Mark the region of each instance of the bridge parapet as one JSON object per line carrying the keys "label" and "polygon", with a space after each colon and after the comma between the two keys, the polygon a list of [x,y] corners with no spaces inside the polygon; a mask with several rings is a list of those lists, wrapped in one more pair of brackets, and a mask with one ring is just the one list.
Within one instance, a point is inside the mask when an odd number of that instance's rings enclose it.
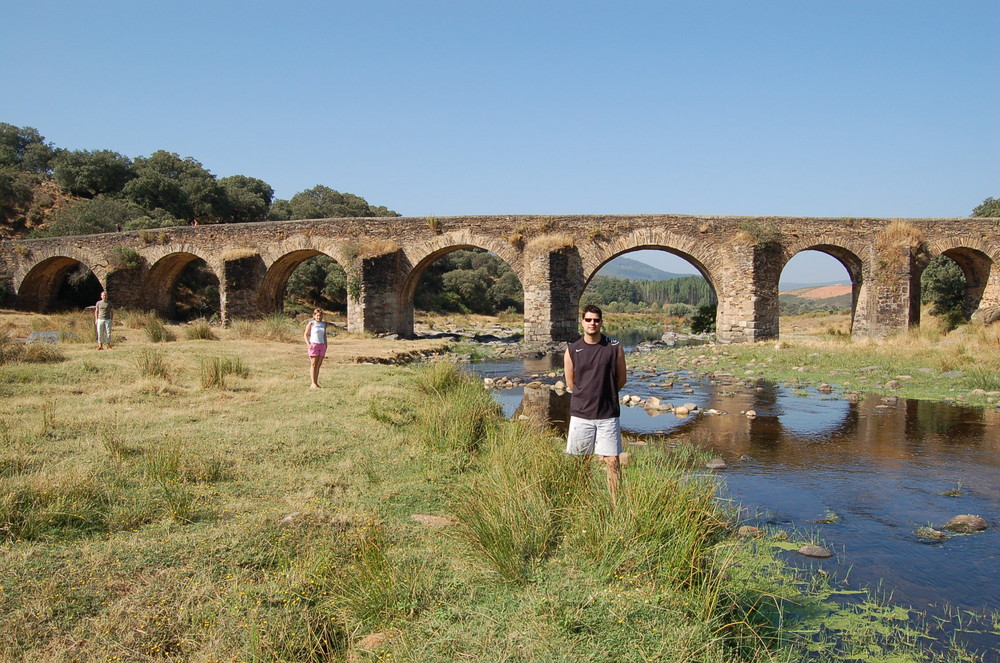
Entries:
{"label": "bridge parapet", "polygon": [[[584,288],[600,267],[618,255],[640,249],[661,249],[687,259],[713,286],[718,299],[717,332],[723,341],[757,341],[778,336],[778,280],[787,261],[803,250],[820,250],[840,260],[854,283],[853,334],[881,337],[919,322],[919,278],[929,259],[941,253],[954,259],[966,274],[968,307],[1000,305],[1000,276],[994,266],[1000,255],[996,219],[862,219],[654,215],[504,216],[326,219],[183,227],[57,238],[8,240],[0,243],[0,274],[18,307],[42,311],[51,306],[68,271],[84,264],[120,304],[170,313],[176,279],[190,261],[203,259],[219,280],[221,313],[225,321],[279,311],[287,278],[301,262],[315,255],[328,255],[342,264],[349,276],[348,325],[353,332],[412,334],[414,293],[421,274],[438,257],[458,248],[476,247],[491,251],[505,261],[521,279],[525,302],[525,338],[534,341],[569,340],[577,335],[577,305]],[[122,264],[123,251],[138,257],[136,264]]]}

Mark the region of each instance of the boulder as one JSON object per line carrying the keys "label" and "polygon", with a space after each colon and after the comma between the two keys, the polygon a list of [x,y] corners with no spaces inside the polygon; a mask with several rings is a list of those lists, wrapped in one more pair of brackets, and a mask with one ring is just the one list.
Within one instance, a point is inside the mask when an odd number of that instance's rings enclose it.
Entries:
{"label": "boulder", "polygon": [[706,464],[706,469],[717,470],[726,469],[727,465],[723,458],[714,458],[709,460]]}
{"label": "boulder", "polygon": [[943,529],[959,533],[970,533],[984,530],[988,528],[988,522],[979,515],[964,514],[958,515],[950,519],[943,527]]}
{"label": "boulder", "polygon": [[974,312],[971,317],[971,322],[988,325],[1000,320],[1000,306],[996,306],[994,307],[990,307],[982,308]]}
{"label": "boulder", "polygon": [[832,557],[832,553],[824,547],[809,544],[801,547],[797,550],[798,553],[808,557],[819,558],[827,558]]}
{"label": "boulder", "polygon": [[46,344],[58,344],[62,342],[63,338],[63,333],[59,331],[34,331],[29,334],[26,341],[27,344],[41,343]]}

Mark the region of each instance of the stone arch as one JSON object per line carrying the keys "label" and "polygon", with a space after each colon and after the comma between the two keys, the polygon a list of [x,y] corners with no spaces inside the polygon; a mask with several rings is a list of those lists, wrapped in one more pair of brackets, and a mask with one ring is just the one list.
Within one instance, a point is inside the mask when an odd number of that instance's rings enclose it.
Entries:
{"label": "stone arch", "polygon": [[102,275],[90,265],[78,258],[65,255],[58,255],[42,259],[33,265],[16,284],[17,293],[16,304],[18,308],[38,312],[46,312],[52,309],[58,300],[59,291],[70,273],[81,266],[87,267],[103,287]]}
{"label": "stone arch", "polygon": [[716,277],[721,265],[717,242],[713,243],[694,237],[661,231],[655,228],[640,228],[611,241],[605,242],[584,243],[578,248],[583,265],[584,286],[590,281],[603,265],[616,257],[629,252],[647,249],[662,250],[690,262],[712,286],[713,290],[717,290]]}
{"label": "stone arch", "polygon": [[[948,257],[956,263],[962,271],[966,281],[965,294],[965,309],[967,316],[979,309],[1000,305],[1000,275],[995,268],[996,260],[992,254],[992,247],[985,244],[975,237],[963,237],[952,243],[936,242],[928,245],[928,253],[931,258],[941,255]],[[930,260],[921,265],[915,280],[918,284],[923,272]]]}
{"label": "stone arch", "polygon": [[283,295],[289,279],[294,271],[304,262],[313,257],[324,255],[335,260],[343,267],[343,263],[335,256],[315,248],[298,248],[282,255],[270,263],[262,282],[257,297],[257,304],[261,313],[266,314],[280,312],[283,307]]}
{"label": "stone arch", "polygon": [[508,243],[484,236],[478,236],[466,230],[443,234],[433,239],[402,249],[410,267],[403,280],[404,285],[400,293],[400,304],[402,308],[409,308],[412,317],[413,296],[422,275],[429,265],[451,252],[466,249],[481,249],[495,254],[514,271],[523,288],[524,282],[520,253]]}
{"label": "stone arch", "polygon": [[[774,278],[778,279],[790,260],[797,255],[805,251],[817,251],[833,257],[845,268],[851,281],[852,290],[850,327],[849,333],[853,334],[859,315],[859,303],[864,302],[865,284],[864,276],[865,268],[864,260],[859,256],[857,251],[843,244],[827,243],[808,244],[803,243],[799,245],[785,246],[782,255],[783,260]],[[777,287],[777,279],[774,286]]]}
{"label": "stone arch", "polygon": [[[583,280],[578,293],[572,293],[574,312],[578,309],[579,300],[587,286],[602,267],[613,259],[631,252],[641,250],[659,250],[681,258],[691,264],[708,283],[717,302],[721,302],[718,276],[723,270],[723,261],[717,246],[696,236],[689,236],[647,227],[634,230],[616,239],[582,244],[579,248],[583,272]],[[724,306],[720,303],[716,312],[717,328],[719,319],[723,314]],[[576,329],[578,323],[576,314],[572,325]]]}
{"label": "stone arch", "polygon": [[224,281],[219,278],[218,271],[211,261],[186,249],[166,253],[151,264],[144,280],[142,288],[143,294],[143,300],[148,308],[167,318],[174,318],[176,303],[174,299],[174,291],[178,280],[185,269],[192,263],[198,260],[204,260],[220,284]]}

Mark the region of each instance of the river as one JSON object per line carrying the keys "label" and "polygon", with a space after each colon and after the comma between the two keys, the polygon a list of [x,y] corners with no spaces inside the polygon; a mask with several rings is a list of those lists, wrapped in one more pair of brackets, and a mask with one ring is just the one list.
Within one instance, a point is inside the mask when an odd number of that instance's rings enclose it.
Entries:
{"label": "river", "polygon": [[[677,405],[693,403],[699,410],[686,417],[648,412],[640,407],[622,407],[622,424],[634,444],[667,444],[682,436],[725,460],[728,466],[718,473],[721,496],[737,505],[745,524],[788,531],[795,538],[814,538],[835,553],[833,559],[812,560],[790,552],[785,559],[792,564],[817,568],[843,580],[851,587],[869,587],[896,603],[939,618],[958,610],[1000,612],[1000,409],[964,408],[937,402],[869,397],[853,401],[837,394],[758,382],[748,385],[744,377],[723,377],[669,369],[632,371],[623,393],[646,398],[653,396]],[[523,414],[565,429],[570,397],[545,387],[501,389],[493,392],[507,415]],[[547,355],[541,358],[473,364],[469,368],[483,377],[514,376],[551,383],[562,377],[561,355]],[[915,534],[918,527],[939,528],[955,514],[981,514],[991,525],[986,531],[932,542]],[[956,635],[976,650],[995,652],[1000,650],[1000,634],[981,625],[966,630],[944,625],[943,636]],[[754,409],[755,419],[741,414]]]}

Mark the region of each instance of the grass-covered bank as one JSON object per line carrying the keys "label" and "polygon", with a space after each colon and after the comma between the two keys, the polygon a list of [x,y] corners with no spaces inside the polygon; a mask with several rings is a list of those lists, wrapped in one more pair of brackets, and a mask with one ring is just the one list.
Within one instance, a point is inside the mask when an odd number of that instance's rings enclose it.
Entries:
{"label": "grass-covered bank", "polygon": [[[59,356],[27,364],[16,357],[0,366],[0,532],[5,572],[0,583],[0,659],[42,661],[173,660],[196,661],[476,660],[489,661],[723,661],[802,660],[802,647],[841,648],[818,658],[841,661],[846,652],[864,652],[868,660],[922,660],[921,641],[895,609],[872,602],[859,614],[820,622],[832,609],[823,579],[800,576],[775,560],[780,540],[737,538],[709,480],[689,471],[691,450],[637,449],[616,508],[611,509],[600,469],[563,456],[561,440],[523,423],[503,421],[488,395],[448,367],[369,366],[331,362],[321,372],[322,391],[309,389],[301,346],[246,334],[220,341],[198,338],[159,343],[129,339],[102,353],[83,343],[59,345]],[[205,380],[204,366],[235,367],[220,380]],[[973,660],[955,651],[952,660]]]}
{"label": "grass-covered bank", "polygon": [[705,372],[728,373],[738,378],[759,379],[801,387],[829,385],[839,393],[878,393],[916,399],[959,403],[972,406],[995,406],[1000,399],[1000,327],[968,324],[946,334],[933,328],[914,329],[907,333],[877,340],[857,339],[835,332],[783,337],[779,340],[748,344],[693,346],[659,351],[631,360],[630,369],[651,365],[663,368],[685,367]]}

